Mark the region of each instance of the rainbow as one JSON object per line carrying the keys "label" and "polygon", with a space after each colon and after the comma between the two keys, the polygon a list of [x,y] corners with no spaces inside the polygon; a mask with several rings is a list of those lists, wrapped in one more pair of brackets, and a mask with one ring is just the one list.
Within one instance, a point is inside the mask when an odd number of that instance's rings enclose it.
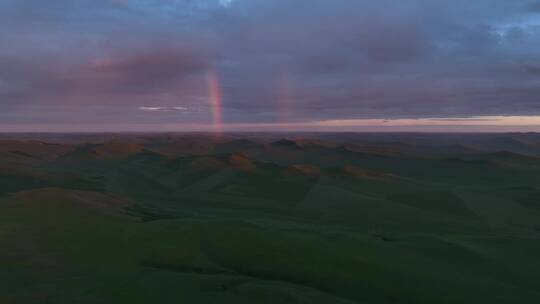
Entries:
{"label": "rainbow", "polygon": [[222,99],[222,93],[220,81],[218,73],[214,70],[208,73],[208,93],[212,112],[214,128],[217,133],[221,133],[223,129]]}
{"label": "rainbow", "polygon": [[289,78],[289,74],[287,72],[283,72],[278,78],[277,83],[278,94],[279,100],[278,99],[279,109],[279,115],[281,122],[288,122],[291,114],[291,90]]}

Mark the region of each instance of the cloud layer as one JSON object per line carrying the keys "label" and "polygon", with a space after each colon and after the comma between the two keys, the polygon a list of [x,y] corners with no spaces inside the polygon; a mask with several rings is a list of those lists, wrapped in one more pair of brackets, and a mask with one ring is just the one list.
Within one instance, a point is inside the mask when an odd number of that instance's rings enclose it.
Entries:
{"label": "cloud layer", "polygon": [[209,74],[219,77],[224,123],[296,123],[332,120],[367,119],[427,118],[516,115],[540,115],[540,2],[524,0],[431,1],[415,0],[88,0],[75,1],[0,0],[0,124],[144,124],[204,124],[212,121],[212,102],[208,86]]}

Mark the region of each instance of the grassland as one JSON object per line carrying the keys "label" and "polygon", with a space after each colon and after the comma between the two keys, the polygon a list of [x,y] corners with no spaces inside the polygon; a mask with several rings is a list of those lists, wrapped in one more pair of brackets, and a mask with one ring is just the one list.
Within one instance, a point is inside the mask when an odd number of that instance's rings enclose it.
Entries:
{"label": "grassland", "polygon": [[48,143],[29,141],[0,142],[0,303],[438,303],[534,303],[540,296],[537,286],[540,279],[540,160],[534,155],[496,149],[491,146],[484,151],[444,146],[431,147],[399,144],[320,141],[306,140],[281,140],[262,142],[236,138],[219,140],[198,137],[189,141],[156,139],[67,143]]}

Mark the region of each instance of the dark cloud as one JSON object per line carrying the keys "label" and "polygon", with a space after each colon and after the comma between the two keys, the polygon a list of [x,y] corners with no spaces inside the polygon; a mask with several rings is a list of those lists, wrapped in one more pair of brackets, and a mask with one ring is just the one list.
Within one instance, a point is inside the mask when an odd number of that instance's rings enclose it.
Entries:
{"label": "dark cloud", "polygon": [[527,5],[528,10],[532,12],[535,12],[540,13],[540,2],[538,1],[536,2],[532,2]]}
{"label": "dark cloud", "polygon": [[183,50],[169,49],[171,50],[153,50],[149,52],[126,58],[109,57],[99,58],[84,66],[65,75],[64,81],[66,86],[80,92],[91,90],[100,91],[107,93],[136,92],[154,91],[166,88],[171,85],[180,83],[186,77],[205,71],[208,67],[208,58],[200,54]]}
{"label": "dark cloud", "polygon": [[[24,123],[37,119],[46,123],[76,120],[125,123],[144,121],[150,123],[205,122],[211,118],[207,76],[212,73],[219,75],[223,98],[224,117],[227,122],[254,122],[305,121],[324,119],[416,117],[438,117],[488,115],[540,114],[539,70],[540,24],[540,2],[495,0],[466,1],[380,0],[234,0],[225,6],[220,0],[132,0],[32,1],[0,0],[0,109],[3,121]],[[173,111],[139,111],[140,107],[189,108],[186,115]]]}

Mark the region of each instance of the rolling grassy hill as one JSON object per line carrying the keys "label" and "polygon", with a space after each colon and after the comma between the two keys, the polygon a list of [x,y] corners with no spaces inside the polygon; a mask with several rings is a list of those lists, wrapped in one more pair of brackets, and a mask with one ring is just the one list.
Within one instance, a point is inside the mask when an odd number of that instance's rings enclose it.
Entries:
{"label": "rolling grassy hill", "polygon": [[384,303],[530,303],[539,298],[540,258],[539,158],[507,150],[510,140],[478,141],[504,147],[479,150],[455,148],[461,141],[449,139],[430,149],[426,143],[388,144],[388,140],[363,142],[348,135],[341,142],[324,139],[277,139],[268,141],[232,135],[220,140],[202,135],[188,139],[167,135],[137,137],[127,136],[91,141],[86,138],[50,143],[11,139],[0,143],[0,260],[0,303]]}

